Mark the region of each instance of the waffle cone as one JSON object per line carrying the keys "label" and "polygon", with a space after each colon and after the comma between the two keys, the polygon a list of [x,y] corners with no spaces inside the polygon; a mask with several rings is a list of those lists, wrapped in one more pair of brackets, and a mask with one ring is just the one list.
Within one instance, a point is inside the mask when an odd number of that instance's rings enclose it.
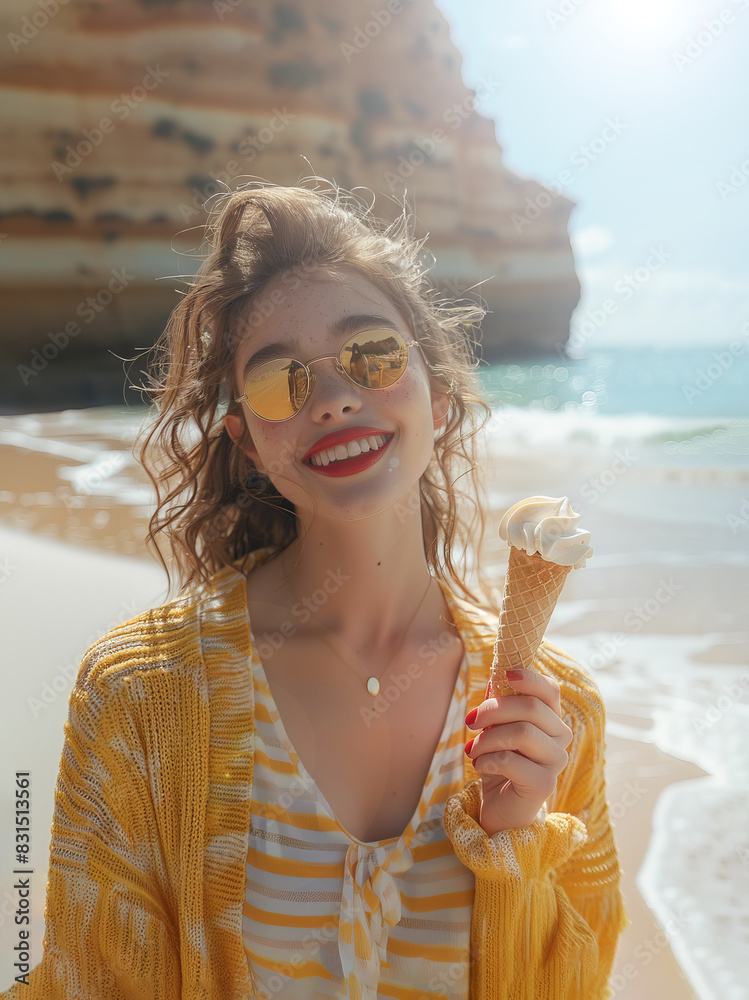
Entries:
{"label": "waffle cone", "polygon": [[490,677],[490,697],[515,693],[507,681],[505,672],[509,669],[530,667],[541,643],[549,621],[571,567],[559,565],[545,560],[538,554],[530,556],[522,549],[511,547]]}

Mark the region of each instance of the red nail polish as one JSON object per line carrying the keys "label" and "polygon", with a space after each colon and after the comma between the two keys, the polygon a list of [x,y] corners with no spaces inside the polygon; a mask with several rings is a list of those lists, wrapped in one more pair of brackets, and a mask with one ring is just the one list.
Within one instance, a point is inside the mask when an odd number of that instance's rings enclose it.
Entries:
{"label": "red nail polish", "polygon": [[516,681],[522,679],[523,675],[521,671],[517,670],[506,670],[506,677],[511,681]]}
{"label": "red nail polish", "polygon": [[473,710],[469,712],[465,718],[465,724],[470,727],[475,721],[478,712],[478,708],[474,708]]}
{"label": "red nail polish", "polygon": [[467,742],[465,746],[465,753],[466,755],[470,755],[470,751],[473,744],[476,738],[475,736],[474,738]]}

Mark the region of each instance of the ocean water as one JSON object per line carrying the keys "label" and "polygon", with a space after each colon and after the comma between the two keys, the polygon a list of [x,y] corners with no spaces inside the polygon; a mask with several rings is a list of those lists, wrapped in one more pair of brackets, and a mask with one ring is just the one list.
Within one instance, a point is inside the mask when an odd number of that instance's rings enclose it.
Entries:
{"label": "ocean water", "polygon": [[557,355],[480,368],[480,375],[491,402],[499,405],[506,404],[553,412],[594,412],[602,415],[635,414],[665,415],[693,418],[708,416],[749,417],[749,342],[733,341],[733,349],[724,347],[669,350],[613,348],[578,359],[563,358]]}

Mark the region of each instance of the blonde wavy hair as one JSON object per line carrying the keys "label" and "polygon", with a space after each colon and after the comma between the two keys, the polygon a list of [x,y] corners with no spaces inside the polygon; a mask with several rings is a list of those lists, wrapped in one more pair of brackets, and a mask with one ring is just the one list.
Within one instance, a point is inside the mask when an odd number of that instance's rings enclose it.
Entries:
{"label": "blonde wavy hair", "polygon": [[210,250],[184,292],[153,349],[152,370],[143,389],[155,403],[137,438],[134,453],[154,485],[157,500],[146,538],[166,572],[170,587],[188,588],[260,547],[286,548],[298,535],[294,506],[257,472],[249,458],[230,438],[222,422],[225,413],[243,414],[232,390],[236,347],[272,309],[276,298],[264,293],[273,278],[290,279],[308,271],[338,277],[343,269],[363,275],[394,304],[420,343],[433,388],[448,393],[448,413],[434,444],[433,458],[420,480],[420,501],[426,559],[432,573],[474,601],[483,602],[464,581],[470,560],[484,590],[478,556],[485,522],[479,497],[482,486],[475,452],[476,436],[492,412],[482,396],[474,350],[484,310],[476,301],[444,299],[428,280],[421,258],[426,237],[416,241],[405,204],[394,223],[376,219],[363,199],[315,176],[288,187],[254,180],[218,197],[204,230]]}

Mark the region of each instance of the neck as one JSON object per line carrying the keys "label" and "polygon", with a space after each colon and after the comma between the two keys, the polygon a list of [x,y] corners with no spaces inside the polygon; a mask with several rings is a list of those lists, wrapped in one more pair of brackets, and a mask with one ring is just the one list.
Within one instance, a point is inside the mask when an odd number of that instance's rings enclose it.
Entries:
{"label": "neck", "polygon": [[355,649],[384,650],[400,642],[422,608],[444,599],[432,580],[425,555],[419,506],[411,503],[399,505],[376,516],[354,521],[316,519],[279,557],[284,586],[291,598],[310,613],[309,623],[344,637]]}

